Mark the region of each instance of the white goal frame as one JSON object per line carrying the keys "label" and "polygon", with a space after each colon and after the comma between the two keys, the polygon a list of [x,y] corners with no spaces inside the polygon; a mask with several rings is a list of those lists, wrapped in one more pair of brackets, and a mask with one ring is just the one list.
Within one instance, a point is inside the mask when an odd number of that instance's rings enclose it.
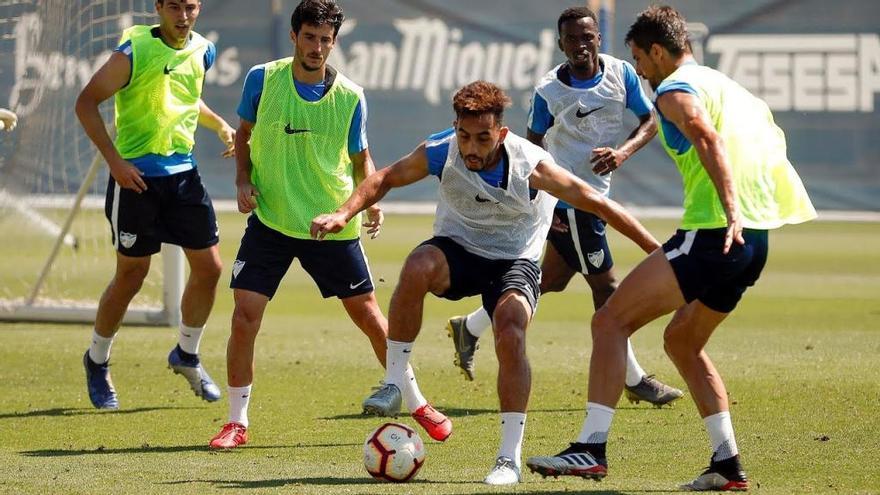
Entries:
{"label": "white goal frame", "polygon": [[[69,233],[72,224],[82,206],[83,201],[104,162],[97,153],[72,204],[63,227],[54,226],[51,221],[31,210],[20,211],[26,219],[40,224],[43,229],[55,232],[55,243],[26,299],[0,303],[0,321],[75,323],[94,323],[97,315],[97,304],[72,303],[63,301],[37,300],[45,280],[52,268],[59,252],[63,245],[76,242]],[[123,324],[158,326],[178,326],[181,320],[180,311],[180,303],[184,288],[185,267],[183,250],[179,246],[164,244],[162,250],[163,276],[162,307],[129,307],[123,319]]]}

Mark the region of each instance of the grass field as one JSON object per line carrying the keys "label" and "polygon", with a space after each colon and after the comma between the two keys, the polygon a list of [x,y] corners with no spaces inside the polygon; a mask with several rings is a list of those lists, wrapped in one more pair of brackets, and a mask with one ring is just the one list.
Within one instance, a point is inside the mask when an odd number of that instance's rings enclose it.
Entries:
{"label": "grass field", "polygon": [[[404,486],[375,483],[361,467],[361,445],[367,433],[383,421],[359,416],[359,404],[382,376],[366,341],[347,319],[338,301],[322,299],[298,266],[291,271],[267,313],[257,347],[257,373],[251,405],[251,443],[227,454],[210,452],[205,445],[226,419],[226,401],[208,405],[194,398],[181,380],[165,368],[165,356],[175,342],[175,330],[124,327],[113,347],[113,374],[122,407],[117,413],[92,410],[86,395],[81,360],[91,329],[84,325],[0,324],[0,493],[161,493],[424,494],[593,492],[598,493],[675,492],[678,483],[693,478],[709,460],[708,440],[692,402],[687,397],[674,408],[660,410],[621,402],[609,443],[610,476],[600,484],[577,479],[544,479],[530,473],[516,488],[490,488],[479,483],[494,460],[500,434],[494,381],[497,368],[489,338],[477,355],[477,381],[465,383],[452,364],[452,345],[442,330],[447,316],[470,310],[477,299],[455,303],[431,298],[426,306],[425,324],[412,356],[422,389],[429,399],[453,419],[456,431],[446,443],[427,442],[428,459],[417,480]],[[880,223],[814,223],[784,229],[771,236],[771,258],[761,280],[712,340],[708,349],[726,380],[740,449],[756,494],[831,493],[880,493],[880,429],[877,425],[880,396]],[[533,385],[523,456],[553,454],[574,438],[582,422],[589,354],[588,322],[592,309],[585,283],[578,280],[565,293],[546,296],[528,335]],[[404,255],[431,232],[429,217],[390,216],[381,239],[365,242],[383,309],[387,306]],[[231,309],[231,292],[222,288],[202,346],[204,363],[221,385],[225,382],[224,356]],[[645,328],[633,338],[640,361],[647,371],[681,387],[682,382],[661,349],[662,321]],[[225,286],[244,223],[242,215],[221,215]],[[619,274],[625,274],[641,256],[627,241],[612,238]],[[0,251],[11,272],[25,270],[28,249],[19,242]],[[674,228],[671,222],[651,221],[646,226],[663,240]],[[99,291],[108,280],[98,275],[78,283],[84,292]]]}

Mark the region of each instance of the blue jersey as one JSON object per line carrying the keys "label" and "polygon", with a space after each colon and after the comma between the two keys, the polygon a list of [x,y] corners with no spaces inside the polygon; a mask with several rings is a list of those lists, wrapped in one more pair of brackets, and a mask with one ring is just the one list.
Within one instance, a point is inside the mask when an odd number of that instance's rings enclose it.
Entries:
{"label": "blue jersey", "polygon": [[[659,119],[659,123],[663,132],[659,134],[669,147],[674,149],[680,154],[684,154],[690,149],[692,145],[678,128],[664,117],[658,107],[657,112]],[[679,91],[688,93],[698,97],[697,91],[691,85],[684,81],[668,80],[661,83],[656,91],[655,100],[665,93]],[[698,65],[695,61],[685,62],[685,65]]]}
{"label": "blue jersey", "polygon": [[[623,61],[624,82],[626,95],[626,108],[630,109],[634,114],[640,117],[651,112],[653,105],[643,90],[636,72],[632,65],[627,62]],[[535,92],[533,97],[528,119],[528,129],[536,134],[544,135],[554,123],[554,119],[549,110],[545,99]],[[589,89],[595,87],[602,81],[603,73],[601,68],[594,78],[582,80],[571,77],[570,86],[579,89]]]}
{"label": "blue jersey", "polygon": [[[265,65],[256,65],[247,74],[237,112],[240,118],[251,123],[256,123],[258,107],[262,93],[265,76]],[[368,148],[366,129],[367,111],[366,100],[361,98],[352,117],[352,121],[349,128],[348,145],[349,154],[359,153]],[[305,101],[314,102],[320,100],[328,89],[323,81],[314,85],[307,84],[294,80],[297,92]]]}
{"label": "blue jersey", "polygon": [[[174,153],[167,156],[155,154],[149,154],[127,160],[134,165],[148,177],[172,175],[196,168],[196,163],[192,153]],[[204,56],[204,65],[206,73],[213,65],[216,58],[216,46],[210,42]],[[114,50],[126,56],[131,64],[133,59],[131,40],[127,40]],[[160,37],[158,28],[153,28],[153,37]],[[130,83],[131,71],[126,85]]]}

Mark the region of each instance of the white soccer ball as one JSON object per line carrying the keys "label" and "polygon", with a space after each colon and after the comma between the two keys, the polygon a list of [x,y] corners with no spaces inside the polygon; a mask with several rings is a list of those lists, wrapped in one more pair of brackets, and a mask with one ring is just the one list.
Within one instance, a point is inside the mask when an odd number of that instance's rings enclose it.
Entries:
{"label": "white soccer ball", "polygon": [[368,435],[364,444],[364,464],[367,471],[375,478],[379,480],[393,482],[406,482],[413,478],[425,462],[426,451],[423,443],[416,431],[405,425],[397,423],[387,423],[382,425]]}

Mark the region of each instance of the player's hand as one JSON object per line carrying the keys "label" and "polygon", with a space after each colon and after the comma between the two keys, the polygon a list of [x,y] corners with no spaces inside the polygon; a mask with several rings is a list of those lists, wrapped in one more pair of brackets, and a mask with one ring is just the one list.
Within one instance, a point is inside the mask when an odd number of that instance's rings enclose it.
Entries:
{"label": "player's hand", "polygon": [[147,190],[147,186],[143,178],[143,172],[129,162],[124,160],[117,161],[119,162],[108,163],[110,169],[110,173],[114,180],[121,188],[130,189],[138,193],[141,193]]}
{"label": "player's hand", "polygon": [[249,182],[237,185],[237,204],[239,212],[247,214],[249,213],[257,207],[256,197],[259,196],[259,192],[255,186],[252,183]]}
{"label": "player's hand", "polygon": [[222,157],[226,158],[235,157],[235,137],[236,133],[235,129],[228,125],[225,125],[216,132],[221,142],[226,146],[226,150],[222,153]]}
{"label": "player's hand", "polygon": [[340,232],[344,228],[347,222],[343,213],[333,213],[320,215],[313,219],[310,228],[310,234],[313,239],[319,240],[323,240],[327,234]]}
{"label": "player's hand", "polygon": [[590,161],[593,166],[592,171],[598,175],[606,175],[618,169],[628,157],[622,152],[616,149],[608,147],[594,148]]}
{"label": "player's hand", "polygon": [[733,215],[728,217],[728,224],[724,241],[723,254],[727,254],[732,246],[733,242],[743,245],[745,242],[742,233],[743,228],[742,223],[742,217],[737,212]]}
{"label": "player's hand", "polygon": [[554,213],[552,219],[552,221],[550,229],[555,232],[561,233],[565,233],[569,231],[569,227]]}
{"label": "player's hand", "polygon": [[367,233],[371,239],[377,238],[380,234],[380,230],[384,220],[384,215],[381,209],[378,205],[374,205],[366,209],[366,219],[362,224],[363,227],[367,228]]}
{"label": "player's hand", "polygon": [[8,110],[4,109],[0,109],[0,130],[10,131],[14,130],[17,124],[17,118],[16,114]]}

